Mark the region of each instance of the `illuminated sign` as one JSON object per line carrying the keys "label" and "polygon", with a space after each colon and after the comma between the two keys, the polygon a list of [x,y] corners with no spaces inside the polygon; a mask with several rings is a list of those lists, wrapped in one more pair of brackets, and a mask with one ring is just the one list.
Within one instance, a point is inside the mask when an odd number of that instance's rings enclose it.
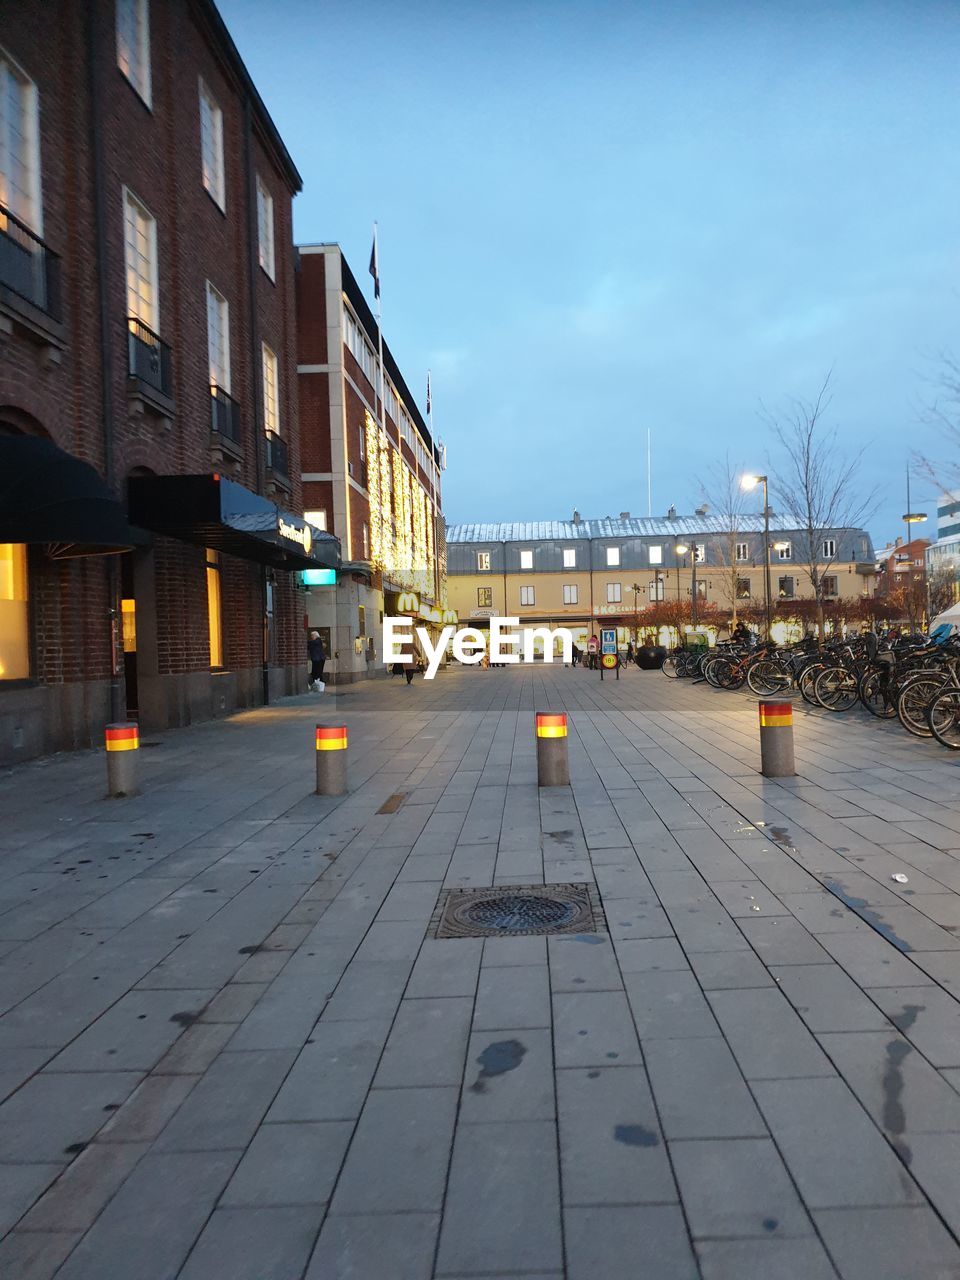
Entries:
{"label": "illuminated sign", "polygon": [[310,526],[306,524],[302,527],[292,524],[280,516],[278,528],[279,536],[287,540],[294,542],[303,547],[304,551],[309,553],[312,545],[312,536]]}
{"label": "illuminated sign", "polygon": [[336,570],[332,569],[309,569],[302,572],[302,581],[305,586],[335,586],[337,581]]}

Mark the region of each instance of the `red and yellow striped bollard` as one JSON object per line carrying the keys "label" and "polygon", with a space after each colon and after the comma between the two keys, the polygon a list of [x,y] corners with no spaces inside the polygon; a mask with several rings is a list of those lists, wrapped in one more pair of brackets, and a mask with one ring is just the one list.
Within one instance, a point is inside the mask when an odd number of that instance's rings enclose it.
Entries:
{"label": "red and yellow striped bollard", "polygon": [[137,764],[139,749],[139,737],[138,724],[131,722],[108,724],[105,729],[105,741],[107,768],[108,797],[119,798],[136,794]]}
{"label": "red and yellow striped bollard", "polygon": [[568,756],[567,725],[567,716],[562,713],[536,713],[535,719],[537,752],[538,786],[543,787],[569,785],[570,780]]}
{"label": "red and yellow striped bollard", "polygon": [[347,792],[347,763],[348,731],[346,725],[328,726],[316,725],[316,794],[321,795],[340,796]]}
{"label": "red and yellow striped bollard", "polygon": [[767,777],[796,776],[794,752],[793,727],[793,705],[789,702],[759,701],[759,712],[761,763],[761,773]]}

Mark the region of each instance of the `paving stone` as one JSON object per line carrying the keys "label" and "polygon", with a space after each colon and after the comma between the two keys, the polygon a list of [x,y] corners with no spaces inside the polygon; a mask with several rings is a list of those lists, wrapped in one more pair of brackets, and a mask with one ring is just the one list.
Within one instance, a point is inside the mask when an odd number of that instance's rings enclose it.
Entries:
{"label": "paving stone", "polygon": [[90,1141],[109,1117],[105,1108],[122,1105],[140,1082],[141,1074],[129,1072],[97,1073],[45,1073],[35,1076],[0,1107],[0,1160],[67,1164],[71,1157],[64,1149]]}
{"label": "paving stone", "polygon": [[354,1128],[351,1121],[313,1123],[305,1122],[262,1125],[255,1135],[221,1198],[220,1206],[319,1205],[328,1202]]}
{"label": "paving stone", "polygon": [[183,1031],[182,1017],[198,1016],[214,993],[208,990],[136,990],[131,992],[98,1019],[49,1064],[47,1071],[93,1071],[150,1070]]}
{"label": "paving stone", "polygon": [[800,921],[791,916],[747,918],[740,921],[740,925],[749,943],[767,966],[780,965],[830,963],[829,955]]}
{"label": "paving stone", "polygon": [[197,1082],[196,1076],[158,1075],[154,1074],[146,1078],[134,1091],[123,1105],[118,1109],[97,1136],[98,1143],[136,1143],[153,1141],[186,1098]]}
{"label": "paving stone", "polygon": [[697,1140],[671,1143],[670,1151],[686,1214],[694,1238],[786,1237],[812,1234],[812,1227],[774,1144],[769,1138],[727,1140]]}
{"label": "paving stone", "polygon": [[387,895],[377,915],[377,921],[422,921],[424,925],[428,922],[435,908],[440,887],[437,882],[395,884]]}
{"label": "paving stone", "polygon": [[59,1267],[82,1236],[82,1232],[56,1231],[41,1232],[31,1231],[13,1231],[0,1242],[0,1275],[8,1276],[17,1280],[52,1280]]}
{"label": "paving stone", "polygon": [[726,1041],[718,1036],[693,1040],[657,1040],[644,1044],[644,1056],[662,1126],[668,1139],[744,1137],[766,1136],[767,1130]]}
{"label": "paving stone", "polygon": [[478,976],[484,943],[482,939],[465,938],[461,939],[428,939],[423,943],[408,984],[406,995],[410,998],[453,996],[473,997],[476,993]]}
{"label": "paving stone", "polygon": [[570,1208],[564,1212],[568,1280],[593,1280],[639,1276],[638,1261],[642,1260],[643,1280],[698,1280],[698,1269],[679,1208],[671,1205],[646,1206]]}
{"label": "paving stone", "polygon": [[311,1042],[302,1050],[268,1113],[268,1121],[327,1120],[354,1119],[359,1115],[382,1052],[390,1027],[390,1020],[382,1019],[328,1022],[324,1017],[316,1026]]}
{"label": "paving stone", "polygon": [[473,1020],[474,1030],[485,1030],[503,1028],[541,1028],[550,1026],[551,1018],[550,994],[551,986],[547,966],[526,966],[481,968]]}
{"label": "paving stone", "polygon": [[622,973],[638,973],[660,970],[671,971],[688,969],[690,965],[676,938],[665,938],[639,939],[625,939],[616,941],[614,945],[617,959]]}
{"label": "paving stone", "polygon": [[938,988],[909,988],[881,988],[870,992],[871,996],[900,1031],[937,1067],[960,1066],[960,1004],[953,996]]}
{"label": "paving stone", "polygon": [[404,993],[409,971],[407,963],[383,963],[354,961],[348,965],[323,1010],[323,1021],[383,1019],[393,1019]]}
{"label": "paving stone", "polygon": [[476,1032],[471,1036],[467,1058],[460,1112],[460,1123],[483,1123],[492,1121],[553,1119],[555,1112],[553,1064],[551,1034],[548,1029],[520,1029]]}
{"label": "paving stone", "polygon": [[204,1023],[240,1023],[250,1013],[267,988],[267,984],[239,984],[234,983],[226,985],[210,1002],[203,1011],[199,1020]]}
{"label": "paving stone", "polygon": [[464,1125],[457,1128],[437,1260],[437,1275],[475,1271],[479,1261],[492,1274],[563,1268],[556,1135],[553,1122],[520,1122]]}
{"label": "paving stone", "polygon": [[820,1210],[814,1214],[816,1225],[844,1280],[904,1280],[908,1277],[926,1280],[955,1280],[960,1274],[960,1249],[933,1212],[927,1206],[913,1208],[895,1207]]}
{"label": "paving stone", "polygon": [[773,978],[755,953],[751,950],[695,953],[690,956],[690,963],[703,990],[716,990],[773,986]]}
{"label": "paving stone", "polygon": [[547,939],[543,936],[508,938],[486,938],[483,943],[483,967],[547,964]]}
{"label": "paving stone", "polygon": [[[956,997],[960,998],[960,951],[924,951],[912,953],[908,962],[913,961],[912,978],[895,984],[899,986],[918,985],[928,976],[946,988]],[[864,982],[863,986],[882,985],[895,985],[887,982],[878,983]]]}
{"label": "paving stone", "polygon": [[586,934],[582,935],[559,935],[548,939],[548,951],[550,971],[550,986],[553,991],[605,990],[620,990],[623,986],[615,950],[607,938]]}
{"label": "paving stone", "polygon": [[94,1143],[87,1147],[37,1202],[21,1222],[21,1227],[26,1230],[53,1231],[86,1231],[103,1208],[149,1148],[147,1143],[112,1145]]}
{"label": "paving stone", "polygon": [[241,1209],[218,1208],[207,1223],[179,1276],[181,1280],[206,1280],[218,1273],[229,1276],[231,1280],[289,1280],[293,1276],[299,1276],[313,1248],[322,1214],[320,1207],[245,1207]]}
{"label": "paving stone", "polygon": [[441,1085],[460,1086],[473,1006],[469,998],[447,997],[438,999],[405,1000],[401,1003],[374,1080],[374,1088]]}
{"label": "paving stone", "polygon": [[812,1035],[780,991],[774,988],[713,991],[708,996],[712,1009],[745,1077],[749,1080],[832,1075],[833,1069]]}
{"label": "paving stone", "polygon": [[605,908],[610,937],[614,939],[674,938],[674,930],[666,912],[660,907],[629,899],[611,901]]}
{"label": "paving stone", "polygon": [[[331,1204],[332,1213],[438,1213],[442,1204],[459,1090],[451,1088],[406,1088],[372,1091],[364,1107]],[[465,1132],[500,1127],[482,1125],[465,1127]]]}
{"label": "paving stone", "polygon": [[187,1028],[155,1066],[154,1073],[160,1075],[200,1075],[210,1066],[227,1044],[232,1042],[237,1029],[235,1024],[225,1023],[200,1024]]}
{"label": "paving stone", "polygon": [[[880,935],[872,931],[866,932],[822,935],[821,944],[861,987],[928,985],[930,979],[918,963],[934,953],[918,953],[908,957]],[[949,958],[955,968],[960,986],[960,952],[941,953]]]}
{"label": "paving stone", "polygon": [[702,1280],[836,1280],[837,1275],[823,1246],[818,1239],[796,1238],[774,1239],[768,1240],[753,1239],[741,1240],[708,1240],[699,1242],[697,1248]]}
{"label": "paving stone", "polygon": [[784,912],[783,902],[756,879],[742,880],[736,881],[713,882],[711,886],[715,895],[733,918],[744,917],[752,918],[756,915],[771,916],[782,916]]}
{"label": "paving stone", "polygon": [[14,1226],[54,1180],[62,1170],[62,1164],[38,1163],[0,1163],[0,1236]]}
{"label": "paving stone", "polygon": [[407,1280],[431,1280],[435,1247],[440,1221],[440,1214],[382,1214],[327,1215],[304,1280]]}
{"label": "paving stone", "polygon": [[556,1067],[608,1066],[615,1062],[621,1066],[640,1065],[642,1060],[632,1017],[625,995],[619,992],[589,992],[581,994],[559,993],[553,997]]}
{"label": "paving stone", "polygon": [[293,1050],[277,1050],[221,1054],[164,1129],[156,1143],[156,1150],[167,1152],[225,1150],[245,1147],[263,1118],[295,1057]]}
{"label": "paving stone", "polygon": [[659,971],[638,975],[627,975],[624,980],[631,1009],[634,1015],[637,1031],[643,1045],[649,1040],[700,1037],[718,1033],[716,1022],[694,975],[688,972]]}
{"label": "paving stone", "polygon": [[[694,906],[681,906],[671,909],[669,913],[670,922],[682,946],[688,954],[700,952],[747,950],[750,945],[737,925],[719,903],[707,903]],[[757,916],[753,923],[759,922],[762,918]]]}
{"label": "paving stone", "polygon": [[810,1029],[816,1032],[843,1031],[863,1031],[892,1029],[886,1017],[838,965],[779,966],[772,968],[770,972]]}
{"label": "paving stone", "polygon": [[678,1199],[646,1074],[641,1068],[609,1068],[564,1070],[557,1073],[557,1098],[559,1115],[563,1197],[565,1204],[579,1205],[667,1203]]}
{"label": "paving stone", "polygon": [[[871,1122],[844,1081],[836,1078],[757,1081],[753,1087],[757,1102],[806,1204],[811,1208],[917,1204],[921,1197],[906,1169]],[[843,1160],[837,1159],[837,1151],[843,1151]]]}

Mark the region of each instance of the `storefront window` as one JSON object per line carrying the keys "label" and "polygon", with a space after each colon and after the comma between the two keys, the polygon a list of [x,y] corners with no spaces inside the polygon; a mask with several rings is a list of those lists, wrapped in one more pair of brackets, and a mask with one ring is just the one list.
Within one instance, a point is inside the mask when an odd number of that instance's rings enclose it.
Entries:
{"label": "storefront window", "polygon": [[206,571],[208,602],[210,664],[212,668],[223,668],[223,664],[220,560],[218,551],[208,549],[206,553]]}
{"label": "storefront window", "polygon": [[0,680],[28,679],[30,673],[29,652],[27,566],[26,547],[21,544],[0,544]]}

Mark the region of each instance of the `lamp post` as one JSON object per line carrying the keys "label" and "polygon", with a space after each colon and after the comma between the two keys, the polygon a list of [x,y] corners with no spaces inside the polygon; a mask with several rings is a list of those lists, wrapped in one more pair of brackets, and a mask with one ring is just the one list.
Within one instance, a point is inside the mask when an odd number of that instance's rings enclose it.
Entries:
{"label": "lamp post", "polygon": [[677,622],[678,644],[681,644],[681,604],[680,581],[680,565],[679,558],[685,556],[689,549],[686,544],[680,543],[675,544],[677,580],[677,597],[678,609]]}
{"label": "lamp post", "polygon": [[769,512],[768,493],[768,479],[766,475],[747,475],[741,477],[741,487],[749,492],[762,482],[763,488],[764,541],[764,584],[765,606],[766,638],[770,641],[771,625],[771,592]]}
{"label": "lamp post", "polygon": [[632,586],[635,598],[634,605],[635,618],[634,637],[634,643],[635,647],[639,647],[639,621],[638,596],[641,589],[640,585],[635,582]]}

